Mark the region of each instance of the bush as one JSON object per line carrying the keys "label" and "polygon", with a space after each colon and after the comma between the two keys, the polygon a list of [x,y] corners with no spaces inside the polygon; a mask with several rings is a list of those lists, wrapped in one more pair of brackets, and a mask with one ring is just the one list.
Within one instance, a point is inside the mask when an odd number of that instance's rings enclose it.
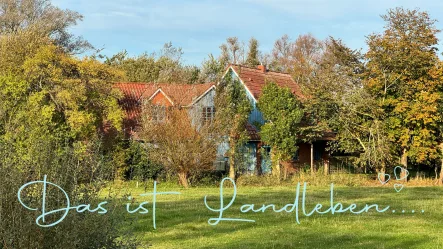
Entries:
{"label": "bush", "polygon": [[125,157],[125,171],[124,175],[126,180],[138,180],[145,181],[149,179],[157,179],[163,170],[163,166],[160,164],[149,159],[148,150],[145,145],[137,141],[131,140],[126,150]]}
{"label": "bush", "polygon": [[[108,213],[103,215],[89,212],[79,213],[72,209],[62,222],[52,227],[43,228],[36,225],[35,220],[42,212],[26,210],[19,202],[17,198],[17,191],[22,185],[31,181],[42,180],[45,174],[49,177],[47,181],[55,183],[64,189],[69,196],[72,206],[91,203],[91,209],[95,207],[100,201],[98,193],[103,184],[104,180],[109,174],[107,164],[99,154],[94,152],[97,148],[91,148],[87,154],[77,154],[73,148],[59,146],[49,141],[42,141],[38,144],[28,146],[34,157],[27,158],[17,152],[14,145],[0,140],[0,248],[129,248],[135,248],[135,244],[128,240],[121,240],[117,226],[118,218],[110,214],[115,206],[106,206]],[[30,186],[23,190],[22,197],[27,206],[34,207],[42,207],[42,186]],[[67,206],[65,200],[59,191],[52,187],[48,187],[46,198],[46,211]],[[57,214],[47,217],[45,225],[61,217]],[[116,205],[119,203],[111,200],[109,205]]]}

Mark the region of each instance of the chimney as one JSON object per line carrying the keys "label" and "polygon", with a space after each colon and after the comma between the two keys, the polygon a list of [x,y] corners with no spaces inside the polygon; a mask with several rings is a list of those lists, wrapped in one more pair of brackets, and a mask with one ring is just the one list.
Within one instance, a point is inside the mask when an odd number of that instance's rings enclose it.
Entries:
{"label": "chimney", "polygon": [[267,69],[266,71],[266,66],[264,65],[258,65],[257,68],[258,69],[262,71],[264,73],[266,73]]}

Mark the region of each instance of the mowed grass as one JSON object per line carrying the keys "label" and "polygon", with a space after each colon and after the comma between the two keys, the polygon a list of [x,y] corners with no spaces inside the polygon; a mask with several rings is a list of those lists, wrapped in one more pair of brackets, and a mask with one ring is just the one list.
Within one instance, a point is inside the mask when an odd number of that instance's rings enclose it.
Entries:
{"label": "mowed grass", "polygon": [[[242,213],[239,208],[245,204],[255,204],[257,208],[265,204],[275,204],[278,209],[295,201],[296,186],[280,187],[256,187],[238,186],[236,199],[233,205],[223,213],[223,217],[256,220],[253,222],[222,221],[216,226],[208,225],[208,219],[218,217],[218,213],[208,210],[204,203],[204,197],[208,196],[208,204],[215,209],[220,207],[219,187],[185,189],[165,184],[157,184],[158,191],[179,191],[181,195],[163,195],[157,197],[156,208],[156,231],[153,227],[151,196],[141,197],[141,193],[152,192],[152,185],[135,187],[134,183],[126,183],[113,188],[122,189],[135,198],[133,208],[143,201],[148,201],[149,214],[128,214],[123,207],[119,213],[121,217],[121,230],[133,234],[142,242],[141,248],[312,248],[443,248],[443,200],[441,187],[410,187],[406,186],[397,194],[392,185],[381,187],[334,187],[334,203],[341,202],[346,207],[353,203],[357,204],[359,210],[367,204],[377,204],[382,208],[390,206],[388,212],[378,213],[373,210],[367,213],[357,214],[348,213],[336,214],[316,214],[306,218],[300,209],[300,224],[296,223],[295,212],[290,213],[284,212],[276,213],[269,209],[263,213]],[[306,200],[307,212],[311,211],[318,202],[322,204],[325,211],[330,205],[330,187],[313,187],[308,185]],[[225,187],[225,205],[231,200],[233,188]],[[302,197],[300,192],[300,206]]]}

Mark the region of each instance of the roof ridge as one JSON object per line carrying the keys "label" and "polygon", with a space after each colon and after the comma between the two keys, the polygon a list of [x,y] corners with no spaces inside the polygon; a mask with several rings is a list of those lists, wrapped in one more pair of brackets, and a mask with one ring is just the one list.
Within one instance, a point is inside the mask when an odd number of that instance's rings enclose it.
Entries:
{"label": "roof ridge", "polygon": [[[235,66],[243,68],[252,69],[252,70],[261,71],[259,72],[263,73],[260,68],[259,70],[258,68],[245,65],[231,63],[228,67],[231,66]],[[293,77],[288,73],[275,71],[267,69],[266,73],[273,73],[287,75]]]}

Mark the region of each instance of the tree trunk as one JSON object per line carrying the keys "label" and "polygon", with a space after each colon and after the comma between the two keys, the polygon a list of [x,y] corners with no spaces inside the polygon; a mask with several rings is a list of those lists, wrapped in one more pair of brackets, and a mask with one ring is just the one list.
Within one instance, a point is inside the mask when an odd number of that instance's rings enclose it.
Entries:
{"label": "tree trunk", "polygon": [[311,146],[310,155],[310,162],[311,174],[314,174],[314,146],[312,142],[310,145]]}
{"label": "tree trunk", "polygon": [[293,166],[292,165],[290,161],[282,161],[281,164],[283,167],[283,179],[286,180],[288,176],[289,171],[289,167]]}
{"label": "tree trunk", "polygon": [[382,167],[379,172],[378,176],[380,180],[380,181],[384,183],[386,179],[385,178],[385,167],[383,163],[382,166]]}
{"label": "tree trunk", "polygon": [[235,161],[235,158],[236,144],[234,140],[235,139],[230,138],[230,147],[229,164],[229,177],[234,180],[236,179]]}
{"label": "tree trunk", "polygon": [[400,178],[404,180],[402,181],[407,181],[406,173],[407,167],[408,166],[407,163],[407,151],[405,147],[403,150],[403,152],[401,158],[401,164],[405,170],[401,170],[400,177]]}
{"label": "tree trunk", "polygon": [[272,173],[273,175],[278,177],[279,181],[280,180],[281,172],[280,161],[278,157],[275,153],[275,151],[271,149],[271,157],[272,169]]}
{"label": "tree trunk", "polygon": [[439,185],[443,184],[443,143],[440,143],[439,145],[441,152],[441,166],[439,178],[438,183]]}
{"label": "tree trunk", "polygon": [[179,181],[182,186],[186,188],[190,187],[189,186],[188,181],[188,174],[185,172],[180,172],[178,173],[179,179]]}
{"label": "tree trunk", "polygon": [[441,160],[441,166],[439,178],[438,183],[439,185],[443,184],[443,157]]}

